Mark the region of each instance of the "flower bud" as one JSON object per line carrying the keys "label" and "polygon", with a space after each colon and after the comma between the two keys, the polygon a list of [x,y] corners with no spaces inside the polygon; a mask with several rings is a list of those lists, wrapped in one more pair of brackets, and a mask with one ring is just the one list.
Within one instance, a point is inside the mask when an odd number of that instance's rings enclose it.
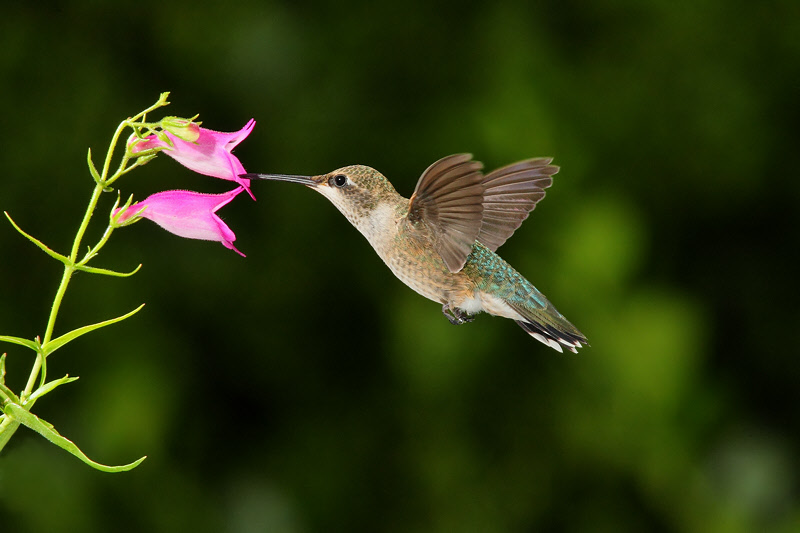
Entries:
{"label": "flower bud", "polygon": [[189,142],[196,142],[200,136],[200,128],[198,124],[190,120],[172,116],[168,116],[161,120],[161,125],[163,129],[171,133],[180,139]]}

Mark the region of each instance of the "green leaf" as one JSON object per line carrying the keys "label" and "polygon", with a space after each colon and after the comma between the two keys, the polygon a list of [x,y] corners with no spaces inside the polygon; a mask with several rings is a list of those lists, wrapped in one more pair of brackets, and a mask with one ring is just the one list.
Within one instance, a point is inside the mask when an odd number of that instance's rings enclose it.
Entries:
{"label": "green leaf", "polygon": [[40,397],[45,395],[50,392],[57,387],[64,384],[70,383],[79,379],[78,377],[74,377],[70,378],[67,374],[64,377],[50,382],[40,387],[35,391],[30,396],[27,401],[30,402],[34,401]]}
{"label": "green leaf", "polygon": [[98,171],[93,162],[91,154],[91,148],[88,149],[87,161],[89,168],[91,174],[94,179],[99,185],[101,181],[101,177]]}
{"label": "green leaf", "polygon": [[21,345],[29,348],[34,351],[38,351],[38,346],[36,342],[30,340],[17,337],[0,335],[0,341],[2,341]]}
{"label": "green leaf", "polygon": [[91,267],[84,265],[79,265],[75,265],[76,270],[84,271],[89,273],[105,275],[117,277],[129,277],[138,272],[142,265],[141,263],[133,270],[129,272],[125,273],[102,268]]}
{"label": "green leaf", "polygon": [[46,343],[42,348],[43,353],[48,356],[62,346],[80,336],[95,330],[121,321],[128,318],[136,313],[143,308],[145,304],[142,304],[131,312],[116,318],[78,328]]}
{"label": "green leaf", "polygon": [[20,425],[20,422],[5,415],[0,418],[0,450],[2,450],[7,443]]}
{"label": "green leaf", "polygon": [[8,400],[15,402],[19,402],[19,398],[14,394],[14,392],[5,385],[5,364],[6,354],[4,353],[0,358],[0,396],[2,396],[4,401]]}
{"label": "green leaf", "polygon": [[54,251],[37,239],[23,231],[13,220],[8,213],[4,211],[5,215],[16,230],[32,242],[50,256],[67,265],[72,264],[69,258]]}
{"label": "green leaf", "polygon": [[9,401],[12,402],[18,402],[20,401],[17,395],[3,383],[0,386],[0,396],[3,402]]}
{"label": "green leaf", "polygon": [[147,457],[145,456],[130,464],[118,466],[109,466],[98,463],[90,459],[70,440],[60,435],[51,424],[41,419],[18,405],[13,403],[9,403],[4,407],[4,411],[7,416],[15,420],[45,437],[49,441],[67,451],[89,465],[98,470],[111,473],[127,471],[137,467]]}

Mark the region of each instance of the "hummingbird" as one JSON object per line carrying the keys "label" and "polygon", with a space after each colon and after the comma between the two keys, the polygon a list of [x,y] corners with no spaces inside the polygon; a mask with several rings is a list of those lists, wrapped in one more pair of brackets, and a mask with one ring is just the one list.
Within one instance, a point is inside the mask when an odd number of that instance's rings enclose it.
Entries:
{"label": "hummingbird", "polygon": [[586,337],[574,326],[526,279],[495,252],[517,229],[544,196],[559,168],[551,164],[552,158],[527,159],[498,169],[484,175],[482,162],[474,161],[471,154],[454,154],[436,161],[423,172],[410,199],[401,196],[383,174],[368,166],[351,165],[317,176],[278,174],[242,174],[243,178],[284,181],[302,184],[322,194],[363,234],[383,261],[402,282],[421,295],[442,305],[442,313],[453,324],[458,325],[473,321],[477,313],[483,312],[513,320],[535,339],[560,352],[565,348],[575,353],[587,342]]}

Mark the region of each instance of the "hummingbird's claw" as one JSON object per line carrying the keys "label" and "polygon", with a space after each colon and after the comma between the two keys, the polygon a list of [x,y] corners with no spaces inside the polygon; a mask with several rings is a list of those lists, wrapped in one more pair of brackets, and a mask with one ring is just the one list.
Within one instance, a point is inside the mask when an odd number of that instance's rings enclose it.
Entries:
{"label": "hummingbird's claw", "polygon": [[456,307],[451,307],[450,304],[444,304],[442,307],[442,311],[445,317],[449,320],[451,324],[456,325],[461,325],[473,321],[476,317],[471,316],[462,310]]}

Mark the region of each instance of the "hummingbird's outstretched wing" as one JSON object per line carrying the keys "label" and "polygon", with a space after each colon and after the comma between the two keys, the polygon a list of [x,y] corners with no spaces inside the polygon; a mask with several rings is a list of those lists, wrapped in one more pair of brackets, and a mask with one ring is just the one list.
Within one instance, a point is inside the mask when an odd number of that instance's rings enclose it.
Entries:
{"label": "hummingbird's outstretched wing", "polygon": [[481,162],[472,161],[472,154],[458,154],[443,158],[431,165],[422,175],[410,200],[408,218],[412,222],[424,221],[430,229],[433,235],[434,246],[451,272],[457,272],[462,269],[480,232],[483,208],[482,207],[484,188]]}
{"label": "hummingbird's outstretched wing", "polygon": [[511,236],[545,195],[545,189],[552,185],[552,176],[558,172],[559,167],[550,164],[553,158],[539,158],[521,161],[501,168],[487,174],[483,181],[484,188],[482,222],[477,240],[494,252]]}

